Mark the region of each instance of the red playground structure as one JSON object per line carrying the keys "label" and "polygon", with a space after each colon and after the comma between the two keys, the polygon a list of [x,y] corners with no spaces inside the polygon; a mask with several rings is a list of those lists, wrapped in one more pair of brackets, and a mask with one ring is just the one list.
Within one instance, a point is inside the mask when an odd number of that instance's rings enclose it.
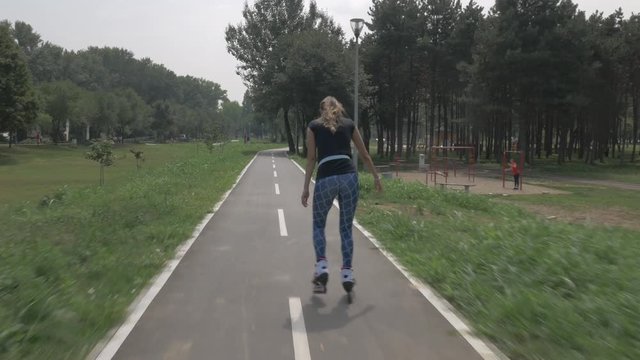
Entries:
{"label": "red playground structure", "polygon": [[434,184],[438,184],[438,176],[444,177],[444,184],[448,183],[448,179],[451,172],[455,178],[458,172],[460,172],[466,168],[467,181],[475,182],[475,166],[476,162],[475,153],[475,147],[471,146],[432,146],[430,150],[430,167],[426,174],[426,183],[429,184],[429,178],[431,178]]}

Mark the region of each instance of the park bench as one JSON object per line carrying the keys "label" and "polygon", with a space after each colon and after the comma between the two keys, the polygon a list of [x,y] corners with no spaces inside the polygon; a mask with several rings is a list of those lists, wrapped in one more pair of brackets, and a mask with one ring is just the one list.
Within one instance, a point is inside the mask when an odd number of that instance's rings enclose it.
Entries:
{"label": "park bench", "polygon": [[475,186],[475,184],[465,184],[447,183],[439,183],[440,188],[443,190],[445,189],[445,186],[453,186],[464,187],[466,193],[469,193],[469,188],[473,186]]}
{"label": "park bench", "polygon": [[375,166],[378,172],[382,178],[389,179],[393,178],[393,174],[389,165],[377,165],[379,166]]}

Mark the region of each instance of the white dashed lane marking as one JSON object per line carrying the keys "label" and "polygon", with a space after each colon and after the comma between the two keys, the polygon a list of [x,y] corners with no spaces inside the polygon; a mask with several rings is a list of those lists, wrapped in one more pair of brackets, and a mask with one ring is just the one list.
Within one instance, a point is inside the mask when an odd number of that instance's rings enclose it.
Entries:
{"label": "white dashed lane marking", "polygon": [[283,209],[278,209],[278,215],[280,230],[280,235],[284,237],[289,235],[288,234],[285,219]]}
{"label": "white dashed lane marking", "polygon": [[294,356],[295,360],[310,360],[310,353],[304,318],[300,298],[294,297],[290,297],[289,302],[291,321],[292,336],[294,348]]}

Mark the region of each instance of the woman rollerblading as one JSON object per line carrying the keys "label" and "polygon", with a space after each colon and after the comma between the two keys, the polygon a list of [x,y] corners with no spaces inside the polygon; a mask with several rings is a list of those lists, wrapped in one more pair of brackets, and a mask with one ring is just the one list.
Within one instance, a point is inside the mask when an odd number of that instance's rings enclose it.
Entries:
{"label": "woman rollerblading", "polygon": [[353,248],[352,226],[358,199],[358,177],[351,156],[351,140],[356,147],[361,159],[373,175],[376,191],[383,191],[379,176],[365,147],[360,134],[353,121],[344,117],[345,113],[341,103],[329,95],[320,104],[320,118],[312,121],[307,128],[307,160],[305,178],[301,199],[302,205],[308,207],[310,181],[317,161],[318,167],[313,199],[313,241],[316,259],[316,266],[313,278],[314,293],[325,293],[329,275],[327,266],[325,229],[328,213],[333,203],[334,199],[338,199],[340,214],[339,228],[341,240],[342,260],[341,281],[350,303],[354,282],[352,266]]}

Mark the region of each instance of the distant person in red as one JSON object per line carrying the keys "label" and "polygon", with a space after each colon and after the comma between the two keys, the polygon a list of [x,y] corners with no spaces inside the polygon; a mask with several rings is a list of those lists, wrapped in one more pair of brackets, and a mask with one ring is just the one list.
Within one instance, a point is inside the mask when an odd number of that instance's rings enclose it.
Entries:
{"label": "distant person in red", "polygon": [[40,132],[36,132],[36,144],[39,145],[40,145],[41,141],[41,139]]}
{"label": "distant person in red", "polygon": [[520,183],[519,179],[520,175],[520,170],[515,160],[513,158],[510,163],[511,170],[514,178],[514,190],[519,190],[520,187]]}

